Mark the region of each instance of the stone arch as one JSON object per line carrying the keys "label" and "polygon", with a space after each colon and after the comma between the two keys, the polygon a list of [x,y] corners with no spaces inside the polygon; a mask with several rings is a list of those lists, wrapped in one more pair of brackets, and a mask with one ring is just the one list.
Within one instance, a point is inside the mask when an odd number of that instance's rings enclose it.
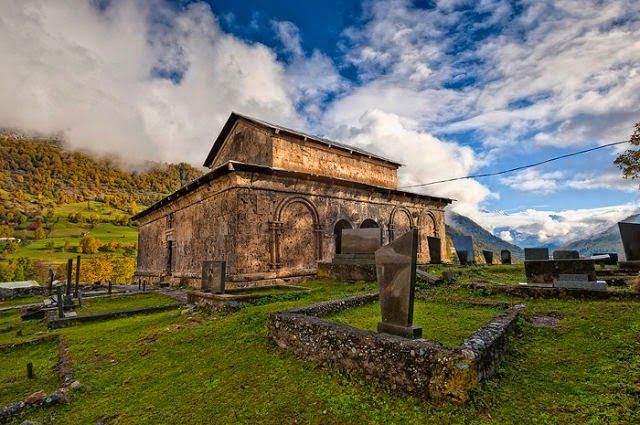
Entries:
{"label": "stone arch", "polygon": [[363,220],[360,225],[359,228],[379,228],[380,226],[377,221],[373,220],[375,219],[368,218],[364,220]]}
{"label": "stone arch", "polygon": [[342,254],[341,248],[342,230],[347,229],[353,229],[353,224],[348,220],[344,218],[337,220],[333,227],[333,231],[335,243],[335,254]]}
{"label": "stone arch", "polygon": [[[390,216],[388,228],[389,234],[389,241],[393,241],[397,237],[415,227],[415,224],[411,213],[406,207],[402,206],[396,206],[392,211]],[[398,213],[400,213],[400,216],[405,217],[407,223],[400,223],[398,217]]]}
{"label": "stone arch", "polygon": [[[308,269],[315,268],[318,260],[322,259],[322,243],[321,234],[322,230],[317,209],[311,201],[301,196],[293,196],[282,200],[277,207],[273,219],[269,224],[271,235],[270,253],[271,257],[270,267],[275,270],[284,267],[296,269]],[[312,255],[305,255],[308,251],[308,247],[312,247]]]}
{"label": "stone arch", "polygon": [[437,219],[432,211],[425,211],[420,214],[418,223],[419,231],[419,240],[418,245],[419,249],[419,253],[429,257],[424,257],[424,261],[428,258],[429,263],[441,263],[441,244]]}
{"label": "stone arch", "polygon": [[433,229],[433,232],[426,232],[425,236],[439,237],[439,231],[436,216],[430,211],[426,211],[421,214],[418,226],[422,229],[431,228]]}

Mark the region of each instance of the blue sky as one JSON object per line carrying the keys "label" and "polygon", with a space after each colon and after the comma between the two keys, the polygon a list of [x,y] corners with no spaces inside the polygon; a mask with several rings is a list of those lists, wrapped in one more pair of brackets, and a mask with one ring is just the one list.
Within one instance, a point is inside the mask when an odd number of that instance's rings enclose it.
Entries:
{"label": "blue sky", "polygon": [[[262,1],[174,1],[161,0],[65,2],[28,0],[0,6],[0,51],[9,67],[0,78],[0,91],[5,107],[0,107],[0,126],[65,134],[71,146],[124,154],[130,160],[201,161],[231,110],[302,129],[395,158],[406,165],[400,174],[402,186],[465,175],[496,171],[627,138],[639,117],[640,93],[640,3],[635,1],[555,0],[342,1],[306,2]],[[443,184],[415,190],[459,199],[454,208],[507,240],[518,242],[519,235],[557,244],[606,227],[639,210],[637,184],[624,180],[612,164],[616,151],[611,148],[507,176]]]}

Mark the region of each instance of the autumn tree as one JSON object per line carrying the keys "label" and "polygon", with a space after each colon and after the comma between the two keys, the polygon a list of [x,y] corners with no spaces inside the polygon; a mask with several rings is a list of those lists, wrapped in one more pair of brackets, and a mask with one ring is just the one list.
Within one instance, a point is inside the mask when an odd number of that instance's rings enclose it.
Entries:
{"label": "autumn tree", "polygon": [[[622,170],[624,178],[637,179],[640,175],[640,149],[634,148],[626,150],[615,159],[614,164],[618,166]],[[635,124],[635,130],[629,140],[630,144],[636,147],[640,146],[640,122]]]}
{"label": "autumn tree", "polygon": [[87,254],[93,254],[97,253],[101,246],[100,241],[88,235],[84,235],[80,241],[79,247],[82,253]]}

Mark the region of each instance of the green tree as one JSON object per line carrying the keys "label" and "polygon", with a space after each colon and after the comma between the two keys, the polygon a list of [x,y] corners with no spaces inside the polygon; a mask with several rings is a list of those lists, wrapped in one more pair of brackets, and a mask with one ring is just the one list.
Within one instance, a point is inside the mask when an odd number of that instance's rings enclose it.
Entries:
{"label": "green tree", "polygon": [[[632,148],[627,150],[621,154],[615,159],[614,164],[618,166],[622,170],[624,178],[637,179],[640,175],[640,149],[636,149]],[[636,147],[640,146],[640,122],[635,124],[635,130],[629,140],[630,144]]]}

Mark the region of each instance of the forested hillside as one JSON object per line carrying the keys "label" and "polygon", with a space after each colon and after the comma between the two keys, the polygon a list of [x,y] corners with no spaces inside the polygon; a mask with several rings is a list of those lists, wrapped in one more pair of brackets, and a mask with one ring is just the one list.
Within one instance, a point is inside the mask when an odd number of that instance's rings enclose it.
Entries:
{"label": "forested hillside", "polygon": [[[126,264],[120,269],[127,269],[117,277],[128,275],[135,263],[137,230],[130,221],[130,217],[141,208],[176,190],[182,185],[201,175],[201,171],[185,163],[173,164],[145,163],[137,167],[127,169],[114,158],[98,158],[88,153],[68,150],[57,140],[33,140],[13,135],[0,135],[0,280],[18,280],[26,278],[41,278],[50,265],[62,264],[69,257],[80,254],[90,262],[108,256],[117,270],[119,265]],[[110,275],[103,273],[99,275],[97,266],[87,271],[89,275],[108,279]]]}

